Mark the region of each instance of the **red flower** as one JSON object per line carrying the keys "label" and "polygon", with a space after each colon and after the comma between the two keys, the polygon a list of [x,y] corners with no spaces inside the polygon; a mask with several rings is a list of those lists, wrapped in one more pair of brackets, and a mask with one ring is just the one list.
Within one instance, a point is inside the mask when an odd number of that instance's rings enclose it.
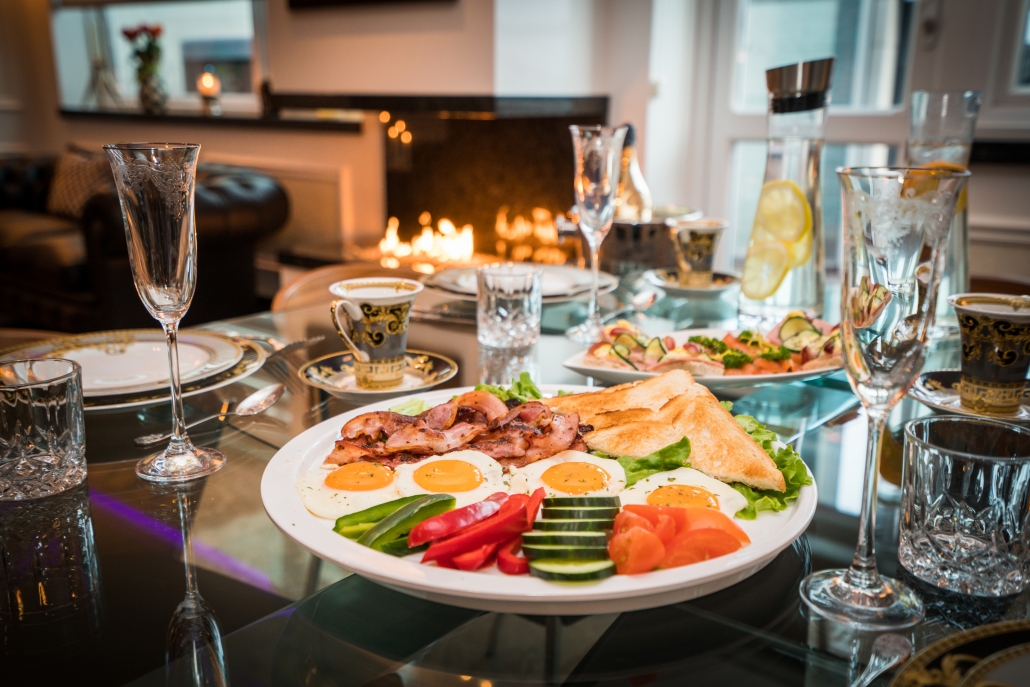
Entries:
{"label": "red flower", "polygon": [[136,28],[126,28],[122,30],[123,35],[131,42],[134,42],[140,33],[140,29]]}
{"label": "red flower", "polygon": [[153,38],[158,38],[162,33],[162,25],[155,25],[150,28],[150,32]]}

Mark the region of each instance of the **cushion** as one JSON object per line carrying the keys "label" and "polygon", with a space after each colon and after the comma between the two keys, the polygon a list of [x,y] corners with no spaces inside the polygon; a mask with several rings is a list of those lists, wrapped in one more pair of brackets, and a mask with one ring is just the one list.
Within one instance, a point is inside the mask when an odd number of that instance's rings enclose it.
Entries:
{"label": "cushion", "polygon": [[106,156],[76,149],[70,149],[61,155],[56,164],[47,204],[48,212],[76,219],[81,219],[85,204],[96,194],[113,190],[113,178],[109,162]]}
{"label": "cushion", "polygon": [[87,256],[83,233],[75,222],[56,216],[19,210],[0,210],[0,251],[3,255],[3,262],[9,267],[34,267],[53,271],[85,264]]}

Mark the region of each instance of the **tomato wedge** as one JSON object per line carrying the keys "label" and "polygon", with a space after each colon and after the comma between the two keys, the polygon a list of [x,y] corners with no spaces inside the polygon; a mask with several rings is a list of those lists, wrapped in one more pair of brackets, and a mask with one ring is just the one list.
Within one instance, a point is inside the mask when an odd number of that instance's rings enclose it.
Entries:
{"label": "tomato wedge", "polygon": [[498,512],[503,504],[508,500],[508,495],[502,492],[498,492],[491,495],[484,500],[428,519],[419,524],[408,534],[408,546],[413,548],[424,543],[444,538],[485,519]]}
{"label": "tomato wedge", "polygon": [[672,568],[700,562],[725,555],[733,552],[741,548],[741,544],[738,540],[722,529],[707,528],[688,531],[677,536],[665,546],[664,554],[658,564],[659,568]]}
{"label": "tomato wedge", "polygon": [[517,555],[521,548],[522,544],[522,536],[518,535],[500,545],[497,551],[497,564],[498,568],[502,573],[510,575],[520,575],[529,573],[529,562],[527,558]]}
{"label": "tomato wedge", "polygon": [[639,527],[632,527],[626,531],[615,535],[611,540],[608,547],[610,559],[616,564],[616,571],[620,574],[636,574],[652,571],[665,556],[665,548],[660,539],[653,533]]}
{"label": "tomato wedge", "polygon": [[652,528],[658,524],[660,516],[664,515],[672,519],[675,525],[675,530],[678,535],[685,528],[687,520],[683,507],[659,506],[640,504],[631,504],[623,507],[623,512],[630,512],[645,518],[652,524]]}
{"label": "tomato wedge", "polygon": [[679,508],[686,515],[686,524],[685,531],[689,531],[712,528],[722,530],[736,539],[742,546],[750,544],[750,539],[744,531],[726,515],[715,509],[693,507],[691,508]]}
{"label": "tomato wedge", "polygon": [[653,529],[652,521],[638,514],[627,510],[622,510],[615,518],[613,529],[614,534],[619,534],[628,530],[634,527],[638,527],[651,532]]}
{"label": "tomato wedge", "polygon": [[672,519],[666,515],[660,515],[658,519],[658,523],[654,526],[653,531],[656,536],[665,544],[666,544],[676,536],[677,532],[676,525]]}

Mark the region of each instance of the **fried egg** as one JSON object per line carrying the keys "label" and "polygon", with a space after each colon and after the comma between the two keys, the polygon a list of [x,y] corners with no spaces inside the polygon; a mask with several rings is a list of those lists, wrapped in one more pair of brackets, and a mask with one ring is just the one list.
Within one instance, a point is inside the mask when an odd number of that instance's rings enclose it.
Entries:
{"label": "fried egg", "polygon": [[398,492],[401,497],[425,494],[450,494],[456,498],[455,508],[459,508],[485,499],[492,494],[501,491],[508,493],[509,489],[505,482],[502,466],[494,459],[479,451],[465,450],[427,458],[417,463],[407,463],[399,465],[396,470]]}
{"label": "fried egg", "polygon": [[601,458],[580,451],[566,450],[551,457],[537,461],[522,468],[513,469],[510,480],[513,493],[531,493],[542,486],[548,496],[609,496],[616,495],[623,491],[626,481],[625,471],[616,460]]}
{"label": "fried egg", "polygon": [[299,479],[295,485],[296,491],[307,509],[316,515],[333,519],[399,498],[394,471],[387,467],[377,463],[358,461],[341,466],[327,473],[322,472]]}
{"label": "fried egg", "polygon": [[673,470],[655,474],[640,480],[620,494],[621,504],[645,504],[661,506],[702,507],[717,509],[731,518],[740,510],[747,506],[747,499],[731,487],[692,468],[678,468]]}

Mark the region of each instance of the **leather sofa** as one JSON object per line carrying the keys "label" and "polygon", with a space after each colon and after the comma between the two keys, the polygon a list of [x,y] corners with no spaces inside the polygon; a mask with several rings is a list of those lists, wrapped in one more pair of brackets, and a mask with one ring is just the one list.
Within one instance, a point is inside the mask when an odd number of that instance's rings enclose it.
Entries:
{"label": "leather sofa", "polygon": [[[123,222],[117,197],[113,190],[94,194],[84,207],[81,221],[46,213],[47,199],[57,158],[22,158],[0,160],[0,326],[32,327],[69,332],[157,326],[136,293],[129,265]],[[283,227],[289,212],[288,198],[280,185],[271,177],[246,168],[202,163],[198,166],[195,207],[198,251],[197,290],[183,323],[187,325],[244,315],[257,311],[260,305],[255,292],[255,251],[258,239]]]}

